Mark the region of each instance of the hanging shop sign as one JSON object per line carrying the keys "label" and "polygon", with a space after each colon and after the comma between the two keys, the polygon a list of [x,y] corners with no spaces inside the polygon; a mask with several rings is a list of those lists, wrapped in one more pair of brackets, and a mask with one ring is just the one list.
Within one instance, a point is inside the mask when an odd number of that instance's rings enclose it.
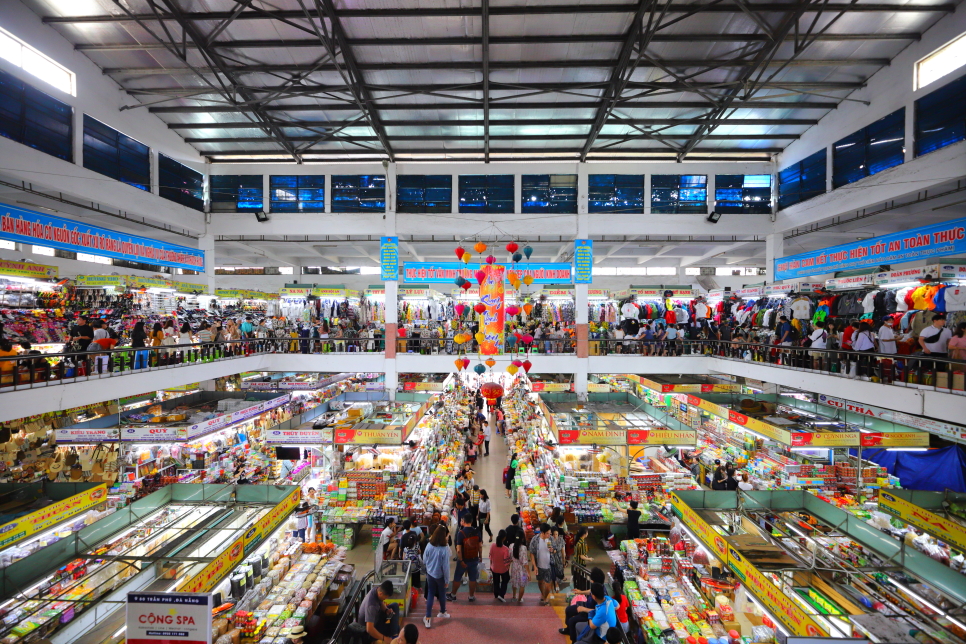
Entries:
{"label": "hanging shop sign", "polygon": [[322,435],[320,430],[309,429],[303,430],[294,429],[290,430],[268,430],[265,436],[265,442],[271,444],[284,444],[317,445],[322,442]]}
{"label": "hanging shop sign", "polygon": [[662,288],[662,294],[670,290],[671,294],[669,297],[676,298],[691,298],[696,296],[693,287],[688,285],[664,285]]}
{"label": "hanging shop sign", "polygon": [[818,433],[796,432],[791,435],[791,446],[807,448],[810,447],[823,448],[838,447],[850,447],[859,445],[861,433],[857,432],[828,432]]}
{"label": "hanging shop sign", "polygon": [[131,592],[127,594],[125,639],[128,644],[211,644],[213,638],[212,621],[213,598],[211,594]]}
{"label": "hanging shop sign", "polygon": [[128,285],[133,288],[149,288],[172,289],[171,282],[162,278],[154,278],[138,277],[128,276]]}
{"label": "hanging shop sign", "polygon": [[183,582],[176,588],[176,592],[195,593],[203,593],[211,590],[233,569],[242,561],[245,555],[244,546],[244,536],[240,536],[234,541],[212,561],[193,577]]}
{"label": "hanging shop sign", "polygon": [[444,383],[428,382],[405,382],[403,386],[404,391],[444,391]]}
{"label": "hanging shop sign", "polygon": [[844,411],[899,424],[926,432],[932,433],[959,441],[966,441],[966,427],[940,421],[876,407],[871,405],[861,404],[830,396],[819,394],[818,403]]}
{"label": "hanging shop sign", "polygon": [[200,382],[196,382],[183,385],[180,385],[165,389],[164,391],[169,392],[185,392],[198,390],[201,386]]}
{"label": "hanging shop sign", "polygon": [[779,428],[726,407],[722,406],[692,395],[687,395],[688,404],[723,418],[752,432],[786,445],[791,445],[791,433],[787,430]]}
{"label": "hanging shop sign", "polygon": [[966,552],[966,528],[958,523],[919,507],[905,500],[885,491],[880,491],[878,501],[879,508],[885,512],[936,537],[946,543],[962,552]]}
{"label": "hanging shop sign", "polygon": [[652,298],[662,297],[664,292],[663,286],[658,285],[648,286],[650,285],[636,286],[632,285],[629,291],[630,295],[634,295],[639,297]]}
{"label": "hanging shop sign", "polygon": [[[408,262],[403,265],[403,278],[406,283],[451,283],[459,276],[475,281],[475,272],[481,268],[477,265],[454,262]],[[527,263],[515,265],[512,270],[519,275],[521,279],[526,276],[533,276],[533,283],[542,284],[573,283],[573,267],[568,263]]]}
{"label": "hanging shop sign", "polygon": [[385,236],[381,238],[380,252],[381,276],[382,281],[398,281],[399,277],[399,244],[398,237],[391,237]]}
{"label": "hanging shop sign", "polygon": [[80,275],[71,279],[78,286],[101,287],[107,287],[124,288],[128,285],[127,276],[113,275]]}
{"label": "hanging shop sign", "polygon": [[191,440],[208,433],[248,419],[287,403],[291,399],[291,394],[286,394],[237,411],[230,414],[221,415],[203,422],[187,427],[187,439]]}
{"label": "hanging shop sign", "polygon": [[876,432],[871,433],[862,433],[860,437],[860,444],[864,447],[929,447],[930,435],[926,432],[890,432],[886,433]]}
{"label": "hanging shop sign", "polygon": [[72,517],[82,513],[103,503],[107,500],[107,484],[102,484],[59,501],[0,526],[0,548],[4,548],[45,530]]}
{"label": "hanging shop sign", "polygon": [[674,430],[668,429],[646,430],[636,430],[632,429],[627,431],[627,445],[657,445],[680,446],[694,446],[697,441],[697,435],[695,430]]}
{"label": "hanging shop sign", "polygon": [[627,299],[632,293],[630,289],[625,289],[618,291],[611,291],[610,296],[614,299],[620,301],[620,300]]}
{"label": "hanging shop sign", "polygon": [[319,297],[347,297],[347,292],[344,286],[331,286],[329,287],[313,287],[311,290],[311,295]]}
{"label": "hanging shop sign", "polygon": [[572,390],[572,383],[566,383],[539,382],[540,381],[531,383],[531,390],[534,392],[568,392]]}
{"label": "hanging shop sign", "polygon": [[57,443],[64,444],[87,444],[118,441],[120,434],[118,428],[115,427],[111,428],[80,428],[56,429],[54,433]]}
{"label": "hanging shop sign", "polygon": [[576,444],[581,445],[627,445],[627,432],[623,430],[590,429],[568,430],[560,429],[558,435],[560,445]]}
{"label": "hanging shop sign", "polygon": [[480,268],[486,276],[480,285],[481,303],[487,307],[482,316],[482,330],[486,341],[495,343],[497,347],[503,344],[505,321],[506,316],[505,309],[505,279],[506,269],[503,265],[493,264]]}
{"label": "hanging shop sign", "polygon": [[336,429],[334,435],[334,443],[339,444],[384,445],[398,445],[402,444],[403,436],[403,426],[389,426],[384,429]]}
{"label": "hanging shop sign", "polygon": [[164,427],[162,426],[149,426],[126,427],[121,430],[121,442],[166,442],[170,441],[179,442],[188,439],[188,428],[184,426],[179,427],[173,426]]}
{"label": "hanging shop sign", "polygon": [[818,432],[814,433],[792,433],[792,447],[829,447],[929,447],[929,434],[925,432],[900,432],[878,433],[844,432]]}
{"label": "hanging shop sign", "polygon": [[244,299],[244,291],[239,290],[235,289],[216,289],[215,293],[216,297],[220,298],[229,299]]}
{"label": "hanging shop sign", "polygon": [[282,502],[273,507],[270,511],[256,521],[252,527],[246,531],[243,537],[244,543],[244,556],[246,556],[253,550],[266,538],[271,535],[277,526],[292,512],[298,507],[301,496],[300,487],[295,487],[285,498]]}
{"label": "hanging shop sign", "polygon": [[765,286],[757,286],[755,287],[750,287],[738,289],[732,292],[735,295],[742,298],[758,298],[765,294]]}
{"label": "hanging shop sign", "polygon": [[204,295],[207,291],[207,285],[204,285],[195,283],[172,280],[168,283],[178,292],[188,294],[197,292]]}
{"label": "hanging shop sign", "polygon": [[312,294],[312,287],[284,287],[280,289],[279,295],[282,297],[306,297]]}
{"label": "hanging shop sign", "polygon": [[587,383],[588,392],[600,393],[609,392],[613,391],[611,385],[604,383]]}
{"label": "hanging shop sign", "polygon": [[[58,277],[58,267],[45,265],[28,262],[20,262],[0,260],[0,275],[7,276],[24,277],[36,279],[52,279]],[[1,233],[0,238],[4,238]]]}
{"label": "hanging shop sign", "polygon": [[830,279],[826,281],[825,286],[826,290],[839,290],[860,288],[874,284],[874,274],[866,274],[860,275]]}
{"label": "hanging shop sign", "polygon": [[875,274],[874,280],[877,285],[887,285],[918,281],[928,278],[935,280],[953,280],[966,279],[966,265],[950,264],[934,264],[879,273]]}
{"label": "hanging shop sign", "polygon": [[727,564],[741,581],[762,604],[783,624],[798,635],[818,637],[828,636],[811,617],[800,606],[754,566],[734,547],[728,546]]}
{"label": "hanging shop sign", "polygon": [[434,295],[435,291],[427,287],[401,287],[397,289],[398,296],[402,297],[425,298],[430,298]]}
{"label": "hanging shop sign", "polygon": [[632,374],[624,374],[624,377],[635,381],[644,386],[656,391],[663,393],[734,393],[740,391],[741,386],[736,384],[698,383],[681,384],[661,383],[639,376]]}
{"label": "hanging shop sign", "polygon": [[610,293],[605,289],[588,289],[587,292],[588,298],[593,298],[606,299],[610,297]]}
{"label": "hanging shop sign", "polygon": [[114,231],[74,220],[48,215],[6,204],[0,204],[0,238],[27,244],[36,244],[63,250],[96,254],[121,259],[196,270],[204,270],[204,252],[195,248],[190,248]]}
{"label": "hanging shop sign", "polygon": [[895,264],[957,254],[966,253],[966,217],[923,227],[903,231],[819,250],[775,259],[775,278],[780,279],[789,279],[864,267],[874,267],[884,264]]}
{"label": "hanging shop sign", "polygon": [[576,239],[574,243],[574,283],[587,284],[592,283],[593,255],[593,242],[589,239]]}
{"label": "hanging shop sign", "polygon": [[774,284],[765,286],[765,296],[772,296],[787,295],[793,293],[803,293],[818,292],[825,288],[825,282],[791,282],[784,284]]}
{"label": "hanging shop sign", "polygon": [[682,520],[684,524],[710,552],[714,556],[723,563],[727,563],[728,546],[723,537],[719,534],[695,511],[680,498],[675,492],[671,491],[671,502],[673,510]]}

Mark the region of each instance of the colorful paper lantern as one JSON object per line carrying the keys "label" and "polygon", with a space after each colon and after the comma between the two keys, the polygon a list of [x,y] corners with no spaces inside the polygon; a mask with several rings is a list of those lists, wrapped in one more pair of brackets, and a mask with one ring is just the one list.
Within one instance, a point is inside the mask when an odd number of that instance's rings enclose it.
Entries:
{"label": "colorful paper lantern", "polygon": [[518,368],[522,367],[523,363],[522,361],[518,360],[513,360],[511,364],[516,367]]}
{"label": "colorful paper lantern", "polygon": [[520,311],[519,307],[515,306],[516,305],[511,305],[507,307],[506,308],[506,314],[512,316],[518,315]]}
{"label": "colorful paper lantern", "polygon": [[532,284],[534,280],[534,279],[531,275],[528,275],[524,276],[523,281],[528,286]]}
{"label": "colorful paper lantern", "polygon": [[462,259],[463,262],[469,264],[472,259],[472,254],[468,252],[467,252],[463,254]]}
{"label": "colorful paper lantern", "polygon": [[496,363],[495,359],[491,358],[486,359],[484,362],[488,367],[492,368]]}
{"label": "colorful paper lantern", "polygon": [[458,246],[454,251],[455,254],[458,259],[462,259],[462,258],[466,251],[465,250],[462,246]]}
{"label": "colorful paper lantern", "polygon": [[486,372],[486,367],[482,364],[477,364],[474,368],[475,373],[479,374],[477,375],[481,375]]}
{"label": "colorful paper lantern", "polygon": [[456,366],[458,371],[461,371],[463,368],[463,361],[460,357],[453,362]]}
{"label": "colorful paper lantern", "polygon": [[456,304],[454,307],[454,312],[455,312],[457,316],[462,316],[462,315],[466,308],[464,304],[460,303],[461,304]]}
{"label": "colorful paper lantern", "polygon": [[503,395],[504,391],[502,386],[494,382],[488,382],[483,384],[480,391],[482,396],[486,399],[491,406],[495,404],[497,399]]}
{"label": "colorful paper lantern", "polygon": [[464,290],[464,291],[468,290],[472,287],[472,283],[468,280],[464,280],[461,286]]}
{"label": "colorful paper lantern", "polygon": [[514,242],[511,242],[506,245],[506,249],[508,253],[515,253],[519,248],[518,244]]}
{"label": "colorful paper lantern", "polygon": [[533,248],[528,245],[524,247],[523,252],[527,259],[529,260],[533,252]]}
{"label": "colorful paper lantern", "polygon": [[475,249],[477,253],[482,253],[487,250],[487,245],[481,241],[479,241],[474,245],[474,249]]}
{"label": "colorful paper lantern", "polygon": [[519,253],[514,253],[512,256],[512,261],[515,262],[519,262],[522,260],[523,256]]}
{"label": "colorful paper lantern", "polygon": [[496,262],[496,258],[494,256],[490,255],[485,258],[486,263],[491,265],[495,263]]}
{"label": "colorful paper lantern", "polygon": [[519,369],[520,368],[512,364],[507,367],[506,371],[512,375],[515,375]]}
{"label": "colorful paper lantern", "polygon": [[509,349],[510,348],[511,348],[516,344],[517,340],[516,336],[515,336],[511,334],[506,336],[505,343]]}
{"label": "colorful paper lantern", "polygon": [[485,340],[485,336],[483,333],[479,332],[474,336],[478,343],[482,344]]}
{"label": "colorful paper lantern", "polygon": [[457,277],[458,278],[455,278],[454,283],[457,287],[461,286],[463,278],[461,277]]}
{"label": "colorful paper lantern", "polygon": [[528,346],[532,344],[534,340],[533,336],[529,334],[525,334],[521,339],[521,341],[524,345]]}
{"label": "colorful paper lantern", "polygon": [[486,278],[486,274],[483,270],[479,270],[475,272],[475,277],[479,285],[482,285]]}
{"label": "colorful paper lantern", "polygon": [[533,309],[533,304],[529,303],[524,303],[523,308],[524,312],[529,316]]}
{"label": "colorful paper lantern", "polygon": [[486,305],[485,305],[481,303],[477,303],[474,307],[474,311],[479,314],[485,313],[486,309]]}
{"label": "colorful paper lantern", "polygon": [[463,364],[464,368],[468,368],[470,362],[469,358],[465,357],[463,359]]}
{"label": "colorful paper lantern", "polygon": [[528,360],[527,360],[522,363],[522,368],[526,371],[528,374],[532,366],[532,363]]}

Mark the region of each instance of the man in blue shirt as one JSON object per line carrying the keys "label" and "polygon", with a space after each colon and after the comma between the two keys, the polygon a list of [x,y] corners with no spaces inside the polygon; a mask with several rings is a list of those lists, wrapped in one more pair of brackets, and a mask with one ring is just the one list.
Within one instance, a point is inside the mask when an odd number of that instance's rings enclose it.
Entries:
{"label": "man in blue shirt", "polygon": [[601,644],[606,641],[606,637],[609,629],[617,626],[616,603],[614,599],[607,596],[603,584],[591,584],[591,595],[596,604],[596,608],[589,614],[588,624],[578,641],[578,644]]}
{"label": "man in blue shirt", "polygon": [[254,326],[252,323],[252,319],[250,316],[245,318],[245,319],[240,326],[240,330],[243,338],[251,338],[254,330]]}
{"label": "man in blue shirt", "polygon": [[783,346],[791,346],[794,338],[793,335],[793,328],[787,317],[783,315],[780,319],[777,332],[779,339],[779,343]]}

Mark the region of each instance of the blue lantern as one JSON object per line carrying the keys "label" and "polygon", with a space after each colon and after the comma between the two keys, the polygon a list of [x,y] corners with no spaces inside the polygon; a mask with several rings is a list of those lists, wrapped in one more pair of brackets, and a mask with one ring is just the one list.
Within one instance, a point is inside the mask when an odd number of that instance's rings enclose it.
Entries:
{"label": "blue lantern", "polygon": [[512,334],[508,334],[505,338],[505,343],[508,348],[512,348],[516,344],[517,338]]}
{"label": "blue lantern", "polygon": [[476,374],[481,375],[485,373],[486,369],[486,367],[482,364],[477,364],[477,365],[473,367]]}
{"label": "blue lantern", "polygon": [[528,260],[529,260],[533,252],[533,248],[531,246],[527,245],[528,246],[525,246],[523,250],[524,254]]}
{"label": "blue lantern", "polygon": [[461,287],[462,285],[463,278],[460,276],[455,279],[454,282],[457,287]]}
{"label": "blue lantern", "polygon": [[514,253],[512,256],[512,261],[515,262],[520,262],[523,258],[522,254],[518,253]]}

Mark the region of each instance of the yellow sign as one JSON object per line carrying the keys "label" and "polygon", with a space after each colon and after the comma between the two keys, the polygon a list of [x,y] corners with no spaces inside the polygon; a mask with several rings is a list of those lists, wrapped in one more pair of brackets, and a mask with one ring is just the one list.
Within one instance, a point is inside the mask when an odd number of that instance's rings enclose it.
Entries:
{"label": "yellow sign", "polygon": [[282,502],[277,505],[268,513],[259,519],[244,535],[244,554],[246,555],[264,539],[268,537],[277,526],[298,506],[300,499],[300,488],[296,487]]}
{"label": "yellow sign", "polygon": [[727,551],[728,547],[723,537],[719,534],[672,490],[671,495],[671,502],[674,509],[681,518],[684,524],[703,544],[711,554],[726,564],[728,559]]}
{"label": "yellow sign", "polygon": [[786,445],[792,445],[791,432],[774,426],[728,408],[703,399],[696,396],[688,395],[688,403],[703,410],[718,416],[753,432]]}
{"label": "yellow sign", "polygon": [[26,277],[38,279],[58,278],[58,268],[53,266],[44,265],[27,262],[19,262],[0,260],[0,275]]}
{"label": "yellow sign", "polygon": [[669,383],[661,383],[642,377],[631,374],[625,374],[625,377],[632,379],[649,388],[662,393],[735,393],[740,392],[741,386],[736,384],[702,383],[675,384]]}
{"label": "yellow sign", "polygon": [[188,384],[181,385],[165,389],[165,391],[170,392],[179,392],[192,391],[200,389],[200,382],[196,382]]}
{"label": "yellow sign", "polygon": [[52,504],[44,508],[21,517],[13,521],[0,526],[0,548],[4,548],[36,534],[42,532],[59,523],[93,508],[107,500],[107,487],[105,483]]}
{"label": "yellow sign", "polygon": [[588,392],[611,392],[612,390],[611,385],[604,383],[588,383]]}
{"label": "yellow sign", "polygon": [[651,430],[629,429],[627,432],[627,444],[632,445],[645,445],[694,446],[697,441],[696,431],[692,429],[686,430],[681,430],[661,429]]}
{"label": "yellow sign", "polygon": [[171,283],[167,280],[158,278],[128,277],[128,283],[131,287],[138,288],[172,288]]}
{"label": "yellow sign", "polygon": [[923,509],[905,500],[885,491],[880,491],[878,502],[880,509],[898,518],[906,523],[914,526],[932,535],[962,552],[966,552],[966,528],[958,523]]}
{"label": "yellow sign", "polygon": [[244,547],[245,543],[244,535],[237,539],[224,551],[220,554],[196,575],[180,585],[175,591],[179,592],[200,593],[207,592],[214,588],[230,571],[242,561],[245,555]]}
{"label": "yellow sign", "polygon": [[127,279],[125,276],[105,275],[91,275],[85,276],[76,276],[73,280],[78,286],[111,286],[124,289],[127,285]]}
{"label": "yellow sign", "polygon": [[728,546],[727,564],[746,587],[766,608],[771,614],[796,635],[812,637],[827,637],[828,635],[805,611],[768,578],[747,561],[743,555],[733,547]]}
{"label": "yellow sign", "polygon": [[586,429],[579,429],[571,430],[559,430],[559,441],[561,445],[573,444],[588,445],[627,445],[627,432],[620,430]]}
{"label": "yellow sign", "polygon": [[171,281],[170,283],[172,288],[179,292],[190,294],[196,291],[203,294],[207,292],[207,285],[187,282]]}
{"label": "yellow sign", "polygon": [[930,441],[930,433],[926,432],[885,432],[883,433],[868,433],[861,436],[863,446],[902,447],[929,447]]}
{"label": "yellow sign", "polygon": [[220,298],[233,299],[243,299],[244,295],[244,291],[242,291],[235,289],[216,289],[215,295]]}
{"label": "yellow sign", "polygon": [[346,296],[346,291],[344,287],[315,287],[311,289],[311,294],[320,297],[342,297]]}

